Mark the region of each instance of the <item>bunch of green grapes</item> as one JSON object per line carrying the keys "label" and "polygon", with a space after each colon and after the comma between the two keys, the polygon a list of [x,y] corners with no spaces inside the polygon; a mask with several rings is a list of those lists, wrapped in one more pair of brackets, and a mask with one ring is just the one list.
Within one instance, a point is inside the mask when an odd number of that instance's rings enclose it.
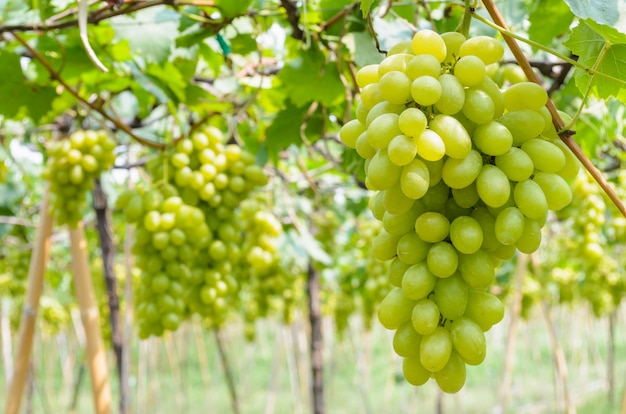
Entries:
{"label": "bunch of green grapes", "polygon": [[218,325],[224,322],[227,315],[227,310],[235,306],[240,285],[237,278],[241,276],[241,269],[247,267],[243,262],[242,246],[244,230],[237,214],[240,204],[247,199],[255,188],[265,185],[269,181],[261,166],[256,165],[254,157],[238,145],[226,143],[225,135],[216,127],[208,126],[177,142],[173,148],[149,163],[148,168],[154,178],[165,177],[166,182],[179,194],[183,202],[191,206],[196,206],[204,216],[204,222],[209,234],[209,240],[205,251],[188,264],[191,268],[191,276],[185,290],[185,301],[190,311],[201,315],[207,325]]}
{"label": "bunch of green grapes", "polygon": [[206,223],[205,215],[199,208],[188,205],[170,188],[165,186],[161,189],[143,189],[129,190],[121,194],[116,203],[116,208],[124,211],[126,221],[135,225],[135,236],[132,251],[136,259],[136,265],[141,271],[136,292],[136,310],[140,337],[145,338],[151,335],[161,336],[165,330],[175,331],[186,315],[187,310],[184,297],[186,285],[192,282],[194,277],[201,277],[194,274],[191,265],[197,256],[205,255],[212,241],[212,234]]}
{"label": "bunch of green grapes", "polygon": [[[611,205],[600,188],[585,171],[581,171],[573,182],[573,201],[568,207],[560,212],[558,225],[561,230],[549,235],[550,239],[549,246],[542,258],[542,264],[539,274],[535,276],[542,285],[556,285],[559,302],[571,302],[583,299],[589,302],[596,316],[602,316],[615,311],[626,291],[626,278],[621,270],[625,264],[623,247],[626,240],[626,219]],[[626,191],[626,174],[620,173],[615,180],[616,190],[623,196]]]}
{"label": "bunch of green grapes", "polygon": [[49,157],[43,172],[43,178],[50,182],[50,208],[57,224],[74,226],[81,220],[86,207],[86,193],[93,188],[93,180],[97,178],[114,164],[115,159],[114,150],[116,143],[105,131],[79,130],[70,135],[69,139],[53,142],[47,151]]}
{"label": "bunch of green grapes", "polygon": [[151,162],[148,167],[153,177],[166,177],[170,184],[176,187],[182,199],[189,205],[199,206],[204,211],[217,209],[222,207],[231,211],[238,207],[240,203],[255,187],[267,185],[267,177],[260,166],[256,165],[254,156],[235,144],[227,144],[223,134],[217,127],[209,126],[201,130],[195,131],[191,136],[178,141],[173,149]]}
{"label": "bunch of green grapes", "polygon": [[26,288],[26,284],[30,263],[30,256],[31,250],[6,243],[8,244],[0,251],[0,297],[15,298],[21,298],[24,294]]}
{"label": "bunch of green grapes", "polygon": [[273,313],[279,312],[286,323],[290,323],[293,319],[296,295],[295,290],[297,286],[296,279],[298,275],[287,272],[281,257],[280,250],[281,238],[283,229],[279,220],[270,210],[260,195],[242,201],[238,214],[244,236],[242,248],[242,264],[241,274],[244,317],[247,325],[246,330],[249,336],[253,336],[254,330],[254,321],[260,317],[266,317]]}
{"label": "bunch of green grapes", "polygon": [[378,317],[384,327],[396,330],[393,343],[395,352],[403,357],[403,373],[411,384],[422,385],[432,376],[443,391],[453,393],[461,389],[465,382],[466,364],[479,365],[486,356],[485,331],[502,319],[504,308],[499,299],[486,290],[494,283],[496,267],[504,260],[512,258],[516,251],[531,253],[539,247],[549,210],[559,210],[571,202],[571,190],[564,177],[574,177],[579,169],[576,159],[559,140],[546,107],[548,96],[542,86],[527,82],[516,83],[503,92],[486,73],[486,67],[503,57],[504,47],[492,37],[480,36],[467,39],[458,32],[439,34],[429,30],[420,30],[411,40],[394,47],[380,64],[366,66],[357,71],[356,80],[361,89],[361,101],[356,110],[356,118],[345,124],[340,131],[340,139],[365,159],[366,186],[375,193],[370,200],[371,213],[385,226],[373,242],[373,255],[381,261],[392,260],[389,276],[393,288],[380,304]]}

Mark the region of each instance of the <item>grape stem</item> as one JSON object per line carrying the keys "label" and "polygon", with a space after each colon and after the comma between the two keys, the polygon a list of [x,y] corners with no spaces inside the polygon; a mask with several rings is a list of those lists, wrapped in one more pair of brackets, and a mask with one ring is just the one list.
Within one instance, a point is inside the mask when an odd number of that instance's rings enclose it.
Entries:
{"label": "grape stem", "polygon": [[[549,98],[546,105],[551,115],[553,123],[561,139],[575,155],[584,167],[591,175],[624,217],[626,217],[626,207],[622,201],[603,175],[594,165],[572,138],[575,132],[570,130],[565,130],[563,121],[558,113],[553,101]],[[533,70],[528,60],[515,40],[515,36],[509,30],[502,16],[492,0],[483,0],[483,3],[495,24],[493,27],[501,32],[504,39],[519,65],[522,69],[529,80],[541,85],[541,81]],[[579,62],[574,62],[576,67],[580,67]],[[572,60],[567,57],[567,61]],[[483,21],[481,16],[479,20]],[[477,18],[476,14],[472,15]]]}
{"label": "grape stem", "polygon": [[90,102],[84,98],[74,89],[68,84],[65,81],[43,56],[26,41],[21,36],[16,33],[12,33],[15,39],[25,47],[32,55],[36,59],[42,64],[49,73],[52,79],[58,81],[65,90],[69,93],[80,103],[100,114],[107,120],[114,124],[119,130],[121,130],[127,134],[134,140],[143,145],[157,149],[163,149],[165,145],[139,137],[125,124],[120,120],[106,112],[98,103]]}
{"label": "grape stem", "polygon": [[464,35],[466,38],[469,37],[469,30],[472,16],[475,10],[475,0],[465,0],[465,10],[461,22],[456,31]]}

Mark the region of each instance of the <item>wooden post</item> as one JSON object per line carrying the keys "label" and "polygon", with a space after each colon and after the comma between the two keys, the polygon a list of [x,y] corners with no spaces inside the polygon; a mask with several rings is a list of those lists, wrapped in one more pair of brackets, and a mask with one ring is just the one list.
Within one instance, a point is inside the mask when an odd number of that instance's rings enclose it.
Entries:
{"label": "wooden post", "polygon": [[314,414],[323,414],[326,412],[324,403],[323,384],[323,348],[322,325],[320,301],[320,275],[314,268],[311,262],[309,262],[307,277],[307,291],[309,312],[310,332],[310,352],[311,364],[312,386],[312,408]]}
{"label": "wooden post", "polygon": [[89,266],[87,245],[82,222],[79,222],[76,228],[70,228],[70,237],[72,261],[76,294],[81,314],[81,318],[86,334],[86,346],[87,360],[90,372],[96,414],[111,414],[112,399],[108,376],[108,372],[105,353],[100,329],[98,308],[95,299]]}
{"label": "wooden post", "polygon": [[14,370],[8,389],[5,410],[5,414],[18,414],[27,377],[28,377],[37,311],[39,302],[43,288],[43,281],[44,271],[49,257],[50,237],[52,231],[53,221],[49,211],[49,191],[46,187],[40,207],[40,221],[37,230],[29,267],[27,290],[19,329],[17,353]]}

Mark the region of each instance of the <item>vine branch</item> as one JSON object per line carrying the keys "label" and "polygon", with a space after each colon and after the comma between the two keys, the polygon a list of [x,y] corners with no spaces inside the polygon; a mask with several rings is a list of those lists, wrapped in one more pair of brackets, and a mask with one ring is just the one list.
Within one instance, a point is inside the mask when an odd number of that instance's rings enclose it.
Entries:
{"label": "vine branch", "polygon": [[157,149],[163,149],[165,145],[147,140],[136,135],[128,126],[118,119],[108,113],[101,107],[85,99],[73,88],[68,84],[65,81],[44,57],[17,33],[13,33],[13,35],[17,41],[23,45],[32,55],[36,59],[42,64],[49,73],[52,79],[57,81],[80,103],[100,114],[107,120],[114,124],[119,129],[126,133],[134,140],[143,145]]}
{"label": "vine branch", "polygon": [[[569,130],[563,130],[564,123],[557,111],[553,101],[549,98],[546,105],[551,114],[553,123],[561,139],[575,155],[581,163],[611,200],[621,213],[626,217],[626,207],[622,201],[603,175],[594,165],[572,138],[574,132]],[[533,70],[528,60],[514,38],[511,34],[501,14],[492,0],[483,0],[483,3],[494,22],[499,27],[504,39],[515,58],[529,80],[541,85],[542,83]],[[574,63],[578,66],[578,61]]]}

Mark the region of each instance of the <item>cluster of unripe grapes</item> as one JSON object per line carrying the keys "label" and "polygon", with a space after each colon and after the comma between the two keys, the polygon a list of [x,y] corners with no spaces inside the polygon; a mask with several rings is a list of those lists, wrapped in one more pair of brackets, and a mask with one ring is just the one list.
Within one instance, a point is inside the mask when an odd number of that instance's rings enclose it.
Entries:
{"label": "cluster of unripe grapes", "polygon": [[135,234],[132,251],[135,257],[135,264],[142,272],[135,292],[139,337],[145,338],[151,335],[160,335],[166,330],[175,331],[186,315],[187,309],[184,298],[185,289],[192,277],[191,264],[202,249],[206,249],[211,239],[211,233],[205,221],[205,217],[201,210],[187,204],[170,188],[164,186],[162,189],[149,189],[139,188],[122,193],[116,203],[116,208],[124,211],[126,221],[135,225]]}
{"label": "cluster of unripe grapes", "polygon": [[[256,230],[274,234],[281,229],[274,221],[263,227],[263,214],[250,227],[238,212],[241,203],[249,197],[254,189],[267,183],[267,179],[261,167],[257,166],[253,156],[236,144],[226,144],[224,135],[219,129],[209,126],[177,142],[173,148],[151,161],[147,167],[155,182],[155,188],[133,190],[121,195],[117,207],[124,211],[127,222],[135,224],[136,233],[133,251],[137,258],[137,266],[141,271],[138,281],[137,308],[140,336],[161,335],[164,331],[177,329],[180,323],[192,313],[201,314],[207,326],[219,325],[225,321],[229,310],[234,307],[243,279],[252,277],[244,272],[260,273],[270,271],[276,256],[276,248],[272,241],[252,232]],[[260,249],[254,249],[250,237],[256,238]]]}
{"label": "cluster of unripe grapes", "polygon": [[403,374],[413,385],[422,385],[432,376],[443,391],[452,393],[460,390],[465,382],[466,364],[475,365],[482,363],[486,353],[485,331],[503,318],[502,302],[486,290],[494,283],[496,266],[517,252],[531,253],[540,246],[542,228],[550,210],[559,210],[571,201],[571,191],[564,177],[574,177],[579,167],[575,158],[559,140],[546,107],[548,96],[541,86],[528,82],[518,83],[503,91],[487,74],[486,66],[499,61],[505,51],[495,38],[479,36],[468,39],[456,32],[438,34],[428,29],[416,33],[412,40],[393,46],[381,64],[362,67],[355,76],[362,94],[355,119],[345,124],[340,131],[341,140],[365,158],[366,186],[376,192],[370,200],[370,209],[384,227],[374,241],[374,256],[383,261],[391,260],[390,281],[394,287],[379,306],[379,321],[388,329],[396,329],[393,348],[403,358]]}
{"label": "cluster of unripe grapes", "polygon": [[31,249],[21,248],[7,243],[0,251],[0,297],[22,297],[25,291],[30,261]]}
{"label": "cluster of unripe grapes", "polygon": [[238,219],[245,237],[242,246],[242,262],[240,278],[242,287],[241,296],[242,305],[247,334],[251,339],[255,334],[254,322],[257,318],[261,318],[278,313],[287,324],[293,320],[293,315],[296,304],[297,274],[286,271],[280,252],[281,237],[283,230],[281,222],[271,211],[264,200],[261,194],[242,201],[238,213]]}
{"label": "cluster of unripe grapes", "polygon": [[57,224],[74,226],[81,220],[86,209],[86,193],[93,188],[93,180],[99,177],[103,171],[107,170],[113,166],[115,160],[114,149],[117,143],[104,131],[80,130],[71,134],[69,138],[53,142],[47,150],[48,158],[43,173],[43,178],[50,182],[50,206],[51,212]]}

